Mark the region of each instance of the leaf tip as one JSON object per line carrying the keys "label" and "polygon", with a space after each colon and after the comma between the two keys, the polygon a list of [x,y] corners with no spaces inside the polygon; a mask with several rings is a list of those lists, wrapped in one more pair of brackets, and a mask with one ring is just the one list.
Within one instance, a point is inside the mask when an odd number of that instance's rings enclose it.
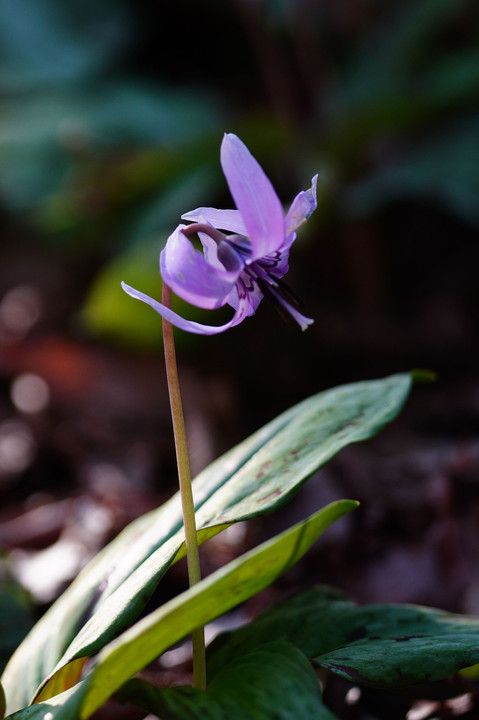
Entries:
{"label": "leaf tip", "polygon": [[413,382],[420,383],[434,382],[437,380],[438,376],[436,372],[431,370],[427,369],[418,368],[411,371],[411,375]]}

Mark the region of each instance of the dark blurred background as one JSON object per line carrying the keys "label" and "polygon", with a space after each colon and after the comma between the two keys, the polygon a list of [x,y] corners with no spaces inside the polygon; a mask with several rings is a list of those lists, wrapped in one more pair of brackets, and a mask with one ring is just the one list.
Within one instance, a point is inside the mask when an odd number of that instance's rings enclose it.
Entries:
{"label": "dark blurred background", "polygon": [[[176,2],[0,0],[0,214],[2,226],[0,277],[0,545],[3,549],[4,627],[19,629],[3,636],[7,654],[32,617],[38,616],[95,551],[135,517],[172,494],[176,481],[162,354],[160,318],[121,292],[120,280],[160,298],[158,254],[182,213],[201,205],[232,206],[218,160],[223,131],[238,133],[264,167],[285,205],[319,172],[318,208],[293,246],[288,284],[299,294],[315,324],[305,333],[285,323],[264,300],[255,316],[225,335],[209,338],[176,334],[194,472],[294,402],[329,386],[419,367],[435,370],[438,382],[417,388],[401,418],[373,442],[347,450],[307,484],[287,509],[203,550],[206,571],[331,499],[348,496],[362,500],[361,510],[328,534],[302,566],[270,592],[273,599],[293,586],[329,581],[347,589],[356,599],[426,602],[453,610],[479,613],[478,551],[479,529],[479,351],[477,335],[479,232],[479,6],[476,0],[209,0]],[[177,303],[179,311],[204,322],[219,322],[229,311],[216,315]],[[171,570],[170,593],[183,586],[182,570]]]}

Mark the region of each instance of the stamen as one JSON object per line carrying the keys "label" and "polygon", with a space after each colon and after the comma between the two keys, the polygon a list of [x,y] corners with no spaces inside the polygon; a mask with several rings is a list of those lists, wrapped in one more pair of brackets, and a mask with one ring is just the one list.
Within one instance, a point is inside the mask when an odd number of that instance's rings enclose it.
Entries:
{"label": "stamen", "polygon": [[304,304],[300,298],[295,294],[285,282],[275,276],[267,269],[263,265],[262,261],[245,268],[245,272],[249,274],[254,278],[263,283],[267,292],[269,287],[274,287],[278,296],[286,303],[298,309],[303,308]]}
{"label": "stamen", "polygon": [[288,285],[278,278],[274,278],[274,286],[278,295],[295,308],[299,309],[304,307],[304,303]]}
{"label": "stamen", "polygon": [[[315,321],[305,316],[295,308],[302,305],[289,288],[282,283],[276,287],[261,277],[257,277],[256,280],[260,289],[266,298],[273,302],[275,308],[284,319],[288,320],[293,319],[298,323],[303,331]],[[288,293],[294,300],[294,305],[288,301],[287,297]]]}

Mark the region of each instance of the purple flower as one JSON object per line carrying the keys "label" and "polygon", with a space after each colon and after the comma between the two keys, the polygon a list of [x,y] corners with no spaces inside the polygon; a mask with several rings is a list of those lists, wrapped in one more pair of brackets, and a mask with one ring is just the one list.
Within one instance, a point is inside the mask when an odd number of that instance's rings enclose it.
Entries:
{"label": "purple flower", "polygon": [[[281,281],[288,269],[289,250],[296,237],[296,229],[307,220],[316,207],[316,190],[317,176],[313,177],[311,189],[298,193],[285,217],[280,201],[271,183],[258,163],[240,139],[235,134],[225,134],[221,147],[221,165],[237,210],[225,210],[203,207],[184,214],[181,218],[193,223],[189,225],[180,224],[170,236],[160,256],[160,269],[163,280],[179,296],[191,304],[202,308],[213,309],[229,304],[235,311],[232,319],[222,326],[210,326],[187,320],[152,298],[123,283],[122,287],[130,295],[148,304],[174,326],[193,333],[211,335],[222,332],[240,323],[255,312],[263,296],[270,296],[297,321],[303,330],[314,321],[299,313],[297,300]],[[196,250],[188,237],[197,233],[204,251]]]}

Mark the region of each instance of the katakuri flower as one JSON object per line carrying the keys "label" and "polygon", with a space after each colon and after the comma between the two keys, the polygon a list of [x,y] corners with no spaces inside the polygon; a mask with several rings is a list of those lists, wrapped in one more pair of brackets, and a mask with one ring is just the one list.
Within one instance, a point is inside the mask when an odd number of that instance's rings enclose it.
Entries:
{"label": "katakuri flower", "polygon": [[[316,207],[317,174],[312,180],[311,188],[297,195],[285,217],[280,201],[271,183],[258,163],[241,140],[235,134],[225,134],[221,147],[221,165],[237,210],[227,210],[202,207],[183,215],[182,219],[190,221],[190,225],[180,224],[170,236],[160,256],[160,271],[164,282],[179,296],[191,304],[202,308],[213,309],[229,304],[235,311],[231,320],[220,326],[210,326],[187,320],[156,300],[124,283],[122,287],[131,296],[148,304],[172,325],[192,333],[210,335],[220,333],[240,323],[255,312],[264,295],[271,297],[304,329],[314,321],[299,313],[297,300],[280,279],[288,272],[289,251],[296,237],[296,229],[306,221]],[[202,245],[203,252],[194,248],[189,236],[197,233]]]}

